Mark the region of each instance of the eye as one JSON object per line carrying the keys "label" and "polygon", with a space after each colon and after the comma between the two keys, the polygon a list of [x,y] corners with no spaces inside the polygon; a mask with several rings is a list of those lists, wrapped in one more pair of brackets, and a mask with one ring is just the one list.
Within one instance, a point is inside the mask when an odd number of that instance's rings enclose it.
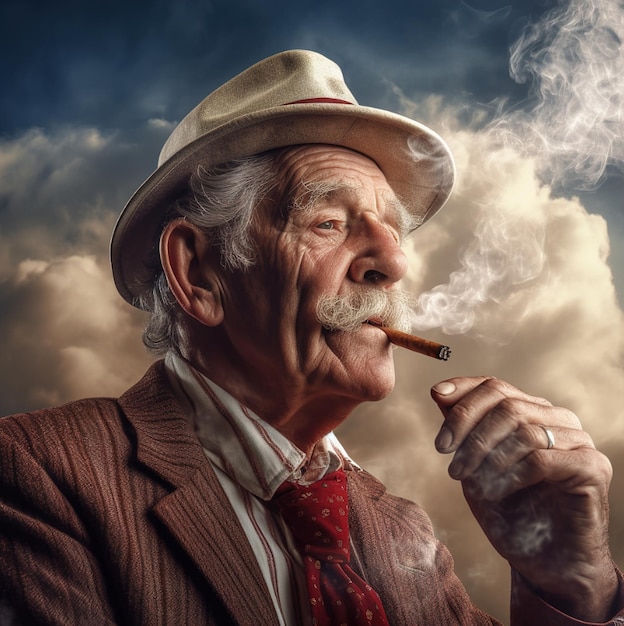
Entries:
{"label": "eye", "polygon": [[334,223],[331,221],[324,221],[320,223],[315,226],[320,229],[331,230],[334,228]]}

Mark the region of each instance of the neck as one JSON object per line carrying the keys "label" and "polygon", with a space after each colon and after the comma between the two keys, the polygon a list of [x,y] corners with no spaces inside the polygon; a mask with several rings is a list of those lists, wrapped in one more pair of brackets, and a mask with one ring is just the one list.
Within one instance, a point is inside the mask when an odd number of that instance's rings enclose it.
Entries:
{"label": "neck", "polygon": [[200,372],[229,393],[243,405],[248,408],[286,437],[303,452],[309,456],[317,442],[344,422],[362,400],[320,388],[314,390],[306,383],[285,385],[281,378],[256,380],[252,372],[222,367],[213,361],[204,359],[197,355],[189,355],[184,357]]}

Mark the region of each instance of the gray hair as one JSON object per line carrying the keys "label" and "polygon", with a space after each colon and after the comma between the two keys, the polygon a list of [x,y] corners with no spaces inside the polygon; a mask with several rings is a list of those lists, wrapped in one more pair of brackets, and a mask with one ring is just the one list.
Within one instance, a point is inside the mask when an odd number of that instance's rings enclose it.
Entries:
{"label": "gray hair", "polygon": [[[176,218],[185,218],[208,236],[220,252],[221,263],[225,268],[244,270],[255,262],[255,251],[250,230],[256,208],[277,184],[277,176],[274,166],[276,153],[266,153],[238,159],[207,170],[201,164],[190,178],[189,193],[178,200],[168,212],[163,227]],[[185,338],[182,311],[170,289],[159,261],[157,275],[151,290],[139,298],[138,306],[152,313],[143,331],[143,342],[150,352],[160,357],[171,350],[181,354]]]}

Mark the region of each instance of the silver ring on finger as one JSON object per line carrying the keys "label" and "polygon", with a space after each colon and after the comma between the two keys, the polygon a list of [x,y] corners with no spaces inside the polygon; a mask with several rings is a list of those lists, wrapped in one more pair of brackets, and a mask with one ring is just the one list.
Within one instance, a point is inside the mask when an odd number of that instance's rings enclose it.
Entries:
{"label": "silver ring on finger", "polygon": [[555,444],[555,439],[553,434],[552,431],[545,426],[540,424],[540,428],[542,428],[547,438],[547,445],[546,449],[550,450],[550,449],[554,448]]}

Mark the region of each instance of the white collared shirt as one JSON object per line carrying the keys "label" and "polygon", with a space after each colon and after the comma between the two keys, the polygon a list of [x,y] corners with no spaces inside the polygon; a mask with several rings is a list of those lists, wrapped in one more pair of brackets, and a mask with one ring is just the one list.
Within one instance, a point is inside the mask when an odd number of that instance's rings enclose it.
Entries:
{"label": "white collared shirt", "polygon": [[281,623],[285,626],[299,625],[306,626],[311,623],[303,564],[288,529],[279,516],[275,516],[267,503],[285,480],[305,484],[312,483],[340,467],[348,468],[355,465],[334,435],[330,433],[316,444],[309,462],[306,467],[306,455],[278,431],[241,404],[234,397],[194,369],[187,361],[170,352],[165,359],[166,370],[177,397],[189,418],[226,494],[236,513],[256,556]]}

